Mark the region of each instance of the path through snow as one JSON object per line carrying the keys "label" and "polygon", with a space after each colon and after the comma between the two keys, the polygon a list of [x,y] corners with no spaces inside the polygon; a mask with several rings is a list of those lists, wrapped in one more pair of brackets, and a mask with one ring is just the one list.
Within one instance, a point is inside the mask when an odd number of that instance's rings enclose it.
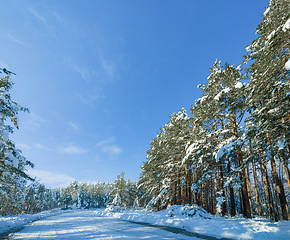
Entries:
{"label": "path through snow", "polygon": [[12,235],[7,239],[24,239],[28,240],[33,239],[103,239],[151,239],[168,240],[173,239],[196,240],[200,238],[185,236],[168,232],[160,229],[150,227],[122,221],[113,218],[96,216],[96,215],[94,210],[80,210],[78,211],[74,211],[33,222],[20,231]]}

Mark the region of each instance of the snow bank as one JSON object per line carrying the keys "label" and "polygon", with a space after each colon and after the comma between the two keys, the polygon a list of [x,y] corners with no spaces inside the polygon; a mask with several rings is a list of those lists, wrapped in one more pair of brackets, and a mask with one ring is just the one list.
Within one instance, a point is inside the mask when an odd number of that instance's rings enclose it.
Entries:
{"label": "snow bank", "polygon": [[121,207],[119,206],[110,205],[108,206],[107,207],[104,211],[107,212],[120,212],[121,211]]}
{"label": "snow bank", "polygon": [[6,235],[14,231],[23,227],[29,223],[44,218],[57,215],[58,215],[65,212],[59,209],[53,209],[55,210],[46,211],[35,214],[34,215],[26,214],[15,216],[8,216],[4,217],[0,216],[0,239],[2,235]]}
{"label": "snow bank", "polygon": [[123,210],[119,212],[104,212],[104,210],[98,210],[94,213],[100,216],[114,217],[123,220],[127,220],[137,222],[141,222],[159,225],[170,226],[181,228],[191,232],[193,232],[204,235],[220,238],[247,239],[261,239],[265,240],[270,239],[280,240],[285,239],[290,239],[290,222],[285,221],[275,222],[270,222],[269,220],[262,218],[249,219],[239,218],[227,218],[210,215],[200,208],[185,206],[173,206],[169,209],[157,212],[150,212],[143,209],[135,209]]}
{"label": "snow bank", "polygon": [[285,66],[284,66],[286,70],[290,70],[290,58],[285,64]]}

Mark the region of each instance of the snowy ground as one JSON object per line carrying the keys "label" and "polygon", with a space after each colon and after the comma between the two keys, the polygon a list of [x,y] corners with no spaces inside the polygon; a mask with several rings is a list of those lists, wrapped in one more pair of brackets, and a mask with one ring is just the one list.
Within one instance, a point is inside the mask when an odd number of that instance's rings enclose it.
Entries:
{"label": "snowy ground", "polygon": [[182,207],[174,208],[175,212],[171,209],[152,213],[141,209],[139,210],[128,210],[117,212],[106,212],[102,210],[96,211],[97,216],[101,216],[114,217],[123,220],[128,220],[136,222],[143,222],[166,226],[172,226],[184,229],[190,232],[194,232],[199,234],[221,238],[244,239],[261,239],[265,240],[269,239],[274,240],[290,240],[290,221],[270,222],[269,220],[262,218],[251,219],[235,218],[225,218],[213,216],[202,212],[196,211],[196,213],[193,217],[186,216],[186,211],[182,211]]}
{"label": "snowy ground", "polygon": [[63,211],[59,209],[55,209],[55,210],[46,211],[36,214],[32,215],[26,214],[15,216],[10,216],[4,217],[0,216],[0,237],[6,234],[14,231],[21,228],[26,225],[34,221],[48,217],[58,215],[63,213]]}
{"label": "snowy ground", "polygon": [[191,240],[197,240],[197,238],[179,235],[155,228],[132,223],[125,222],[115,218],[109,217],[100,217],[96,215],[94,210],[75,210],[59,215],[39,220],[30,224],[20,231],[12,235],[9,239],[23,239],[27,240],[32,239],[67,239],[71,240],[76,239],[124,239],[122,240],[131,239],[149,239],[168,240],[172,239]]}
{"label": "snowy ground", "polygon": [[171,208],[171,209],[153,213],[141,209],[137,210],[125,210],[118,212],[107,212],[103,209],[93,210],[73,210],[65,211],[57,210],[49,211],[33,215],[24,215],[12,217],[0,217],[0,239],[2,234],[12,230],[25,227],[8,239],[39,239],[43,238],[50,239],[200,239],[198,238],[185,236],[142,225],[121,221],[120,220],[149,223],[157,225],[170,226],[179,228],[205,236],[210,236],[218,238],[245,239],[276,239],[274,240],[290,239],[290,222],[284,221],[276,223],[272,223],[268,220],[260,218],[254,219],[231,218],[227,219],[219,217],[215,217],[200,211],[185,211],[181,207]]}

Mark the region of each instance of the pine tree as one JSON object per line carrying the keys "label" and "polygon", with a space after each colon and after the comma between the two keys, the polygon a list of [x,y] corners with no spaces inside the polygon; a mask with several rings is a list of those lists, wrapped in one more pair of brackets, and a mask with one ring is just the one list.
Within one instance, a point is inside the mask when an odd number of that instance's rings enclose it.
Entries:
{"label": "pine tree", "polygon": [[[248,72],[250,76],[250,81],[247,88],[248,92],[247,104],[251,113],[247,123],[255,127],[251,127],[247,133],[247,137],[254,138],[253,144],[260,149],[263,155],[262,164],[266,164],[270,161],[272,175],[274,180],[274,190],[278,193],[283,220],[288,220],[288,208],[283,184],[281,178],[278,176],[275,158],[280,157],[288,173],[288,164],[285,164],[286,160],[290,153],[290,134],[289,130],[290,126],[290,104],[284,104],[290,101],[289,69],[287,69],[286,64],[290,57],[290,53],[289,49],[290,45],[289,38],[290,28],[289,24],[290,20],[290,0],[271,0],[264,14],[262,21],[257,28],[258,38],[253,41],[251,45],[247,47],[248,53],[245,60],[251,63]],[[277,214],[271,216],[278,220]]]}
{"label": "pine tree", "polygon": [[185,155],[185,147],[189,137],[190,128],[189,125],[188,117],[184,108],[182,108],[178,113],[174,113],[171,115],[170,120],[164,127],[162,127],[156,138],[151,141],[151,146],[147,153],[147,160],[142,167],[143,172],[138,183],[139,189],[145,189],[145,196],[150,198],[149,206],[153,206],[157,209],[162,209],[173,204],[184,204],[189,203],[191,193],[189,188],[189,177],[187,164],[182,162]]}
{"label": "pine tree", "polygon": [[[0,200],[4,205],[7,204],[7,206],[2,208],[1,214],[3,215],[17,213],[19,211],[15,208],[13,211],[13,207],[9,208],[8,205],[12,204],[15,199],[19,198],[24,189],[25,180],[34,180],[26,174],[26,166],[30,166],[33,167],[33,164],[21,155],[21,151],[16,148],[14,142],[9,138],[9,134],[13,133],[14,128],[18,129],[18,121],[17,116],[20,111],[28,111],[28,109],[22,107],[18,104],[12,100],[9,92],[13,85],[10,75],[13,73],[5,69],[2,69],[5,74],[7,75],[0,78]],[[19,205],[15,203],[14,206]],[[10,125],[11,122],[14,125]]]}

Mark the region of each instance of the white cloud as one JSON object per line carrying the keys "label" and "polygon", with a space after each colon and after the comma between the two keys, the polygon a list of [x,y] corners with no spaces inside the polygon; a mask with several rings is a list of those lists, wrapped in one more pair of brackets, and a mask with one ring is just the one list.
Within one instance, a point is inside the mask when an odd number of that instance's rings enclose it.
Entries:
{"label": "white cloud", "polygon": [[32,148],[26,144],[18,144],[17,142],[16,146],[18,149],[23,150],[29,150]]}
{"label": "white cloud", "polygon": [[31,169],[29,170],[28,171],[28,175],[33,176],[31,177],[36,177],[36,180],[38,180],[47,187],[53,187],[51,188],[60,187],[64,187],[68,185],[69,183],[74,181],[76,179],[64,173],[58,172],[50,172],[45,170],[41,170]]}
{"label": "white cloud", "polygon": [[116,76],[115,75],[116,70],[115,65],[112,61],[110,61],[106,58],[105,57],[103,54],[103,53],[100,52],[99,55],[99,57],[101,64],[103,70],[110,79],[112,79]]}
{"label": "white cloud", "polygon": [[44,16],[37,12],[36,10],[29,8],[28,11],[36,18],[43,23],[46,27],[50,29],[50,27]]}
{"label": "white cloud", "polygon": [[6,36],[8,38],[14,42],[21,45],[25,46],[26,44],[20,40],[10,34],[7,33]]}
{"label": "white cloud", "polygon": [[86,68],[82,68],[78,66],[73,66],[73,68],[81,77],[86,83],[89,83],[90,82],[89,78],[90,80],[90,73],[88,69]]}
{"label": "white cloud", "polygon": [[42,117],[34,113],[30,113],[29,115],[30,117],[29,122],[28,122],[30,126],[29,125],[29,129],[33,128],[37,128],[41,126],[42,124],[46,122]]}
{"label": "white cloud", "polygon": [[45,150],[49,151],[52,150],[52,149],[48,147],[38,143],[36,143],[30,146],[26,144],[20,144],[22,143],[18,144],[17,142],[16,147],[21,150],[25,150],[27,151],[32,149],[36,149],[34,148],[38,149]]}
{"label": "white cloud", "polygon": [[74,131],[79,132],[80,128],[79,124],[75,122],[71,121],[69,121],[68,124],[69,128]]}
{"label": "white cloud", "polygon": [[108,139],[101,141],[96,144],[97,148],[98,148],[104,153],[110,154],[112,156],[118,155],[122,152],[122,148],[115,144],[114,145],[114,140],[115,139],[112,138]]}
{"label": "white cloud", "polygon": [[88,152],[88,150],[80,147],[78,146],[76,146],[71,144],[69,145],[63,146],[59,146],[59,151],[63,153],[72,154],[82,154]]}
{"label": "white cloud", "polygon": [[47,151],[52,150],[50,148],[38,143],[34,144],[35,147],[39,149],[45,150],[49,150]]}

